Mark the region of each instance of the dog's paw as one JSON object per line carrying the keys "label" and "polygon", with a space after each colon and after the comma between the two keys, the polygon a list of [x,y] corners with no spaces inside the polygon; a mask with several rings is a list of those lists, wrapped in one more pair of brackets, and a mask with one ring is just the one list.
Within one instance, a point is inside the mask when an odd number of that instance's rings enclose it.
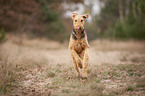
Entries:
{"label": "dog's paw", "polygon": [[89,79],[86,77],[82,77],[82,79]]}
{"label": "dog's paw", "polygon": [[83,73],[82,78],[83,79],[87,79],[87,73]]}

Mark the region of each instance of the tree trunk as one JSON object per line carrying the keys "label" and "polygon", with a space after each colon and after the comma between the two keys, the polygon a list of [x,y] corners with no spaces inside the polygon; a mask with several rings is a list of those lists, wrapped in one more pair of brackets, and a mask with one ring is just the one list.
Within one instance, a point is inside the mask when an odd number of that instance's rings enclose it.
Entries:
{"label": "tree trunk", "polygon": [[132,9],[134,18],[137,19],[136,6],[136,2],[133,1],[132,4]]}
{"label": "tree trunk", "polygon": [[138,16],[141,16],[142,14],[141,9],[140,11],[139,5],[137,6]]}
{"label": "tree trunk", "polygon": [[119,0],[119,13],[121,22],[124,22],[123,11],[122,0]]}
{"label": "tree trunk", "polygon": [[126,7],[125,14],[127,18],[129,14],[129,4],[130,0],[126,0]]}

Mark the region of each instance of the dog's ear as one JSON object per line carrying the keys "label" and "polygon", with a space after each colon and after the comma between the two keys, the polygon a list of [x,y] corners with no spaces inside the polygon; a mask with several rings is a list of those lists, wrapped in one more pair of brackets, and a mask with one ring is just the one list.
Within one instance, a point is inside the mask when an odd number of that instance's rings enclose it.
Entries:
{"label": "dog's ear", "polygon": [[82,15],[84,19],[89,18],[89,13]]}
{"label": "dog's ear", "polygon": [[77,12],[73,12],[72,15],[72,19],[74,19],[77,14]]}

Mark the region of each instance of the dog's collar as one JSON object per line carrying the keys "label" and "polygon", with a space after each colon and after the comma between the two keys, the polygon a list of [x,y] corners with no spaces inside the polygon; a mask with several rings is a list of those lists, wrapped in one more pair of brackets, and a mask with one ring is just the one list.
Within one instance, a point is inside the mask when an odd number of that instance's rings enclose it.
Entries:
{"label": "dog's collar", "polygon": [[[72,36],[74,40],[78,40],[79,39],[78,37],[77,39],[78,35],[74,28],[73,29]],[[85,32],[84,34],[85,29],[83,29],[81,33],[80,39],[84,38],[85,36]]]}

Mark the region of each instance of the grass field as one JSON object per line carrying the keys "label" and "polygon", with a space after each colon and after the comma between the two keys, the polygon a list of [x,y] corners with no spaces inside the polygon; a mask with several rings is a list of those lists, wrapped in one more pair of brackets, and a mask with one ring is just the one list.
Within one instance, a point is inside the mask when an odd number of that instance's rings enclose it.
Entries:
{"label": "grass field", "polygon": [[61,44],[57,42],[44,39],[35,39],[33,40],[23,39],[23,42],[19,43],[16,37],[11,36],[6,42],[0,45],[0,95],[9,96],[117,96],[115,95],[124,96],[143,96],[145,93],[145,42],[141,41],[120,41],[98,40],[90,42],[90,62],[88,68],[88,79],[84,79],[76,77],[76,73],[73,67],[72,59],[70,53],[68,49],[68,43]]}

